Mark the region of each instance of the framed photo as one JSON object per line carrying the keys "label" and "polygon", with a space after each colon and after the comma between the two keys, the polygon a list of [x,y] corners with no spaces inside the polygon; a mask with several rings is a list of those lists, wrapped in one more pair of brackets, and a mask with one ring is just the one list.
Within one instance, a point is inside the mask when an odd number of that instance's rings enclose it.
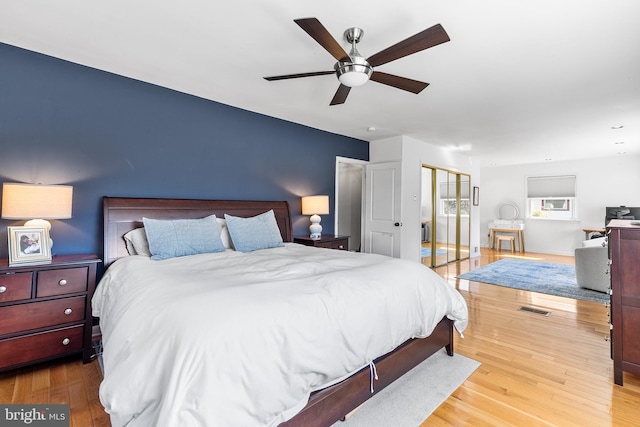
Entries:
{"label": "framed photo", "polygon": [[473,204],[474,206],[478,206],[479,204],[479,187],[473,187]]}
{"label": "framed photo", "polygon": [[17,227],[8,227],[9,266],[29,264],[47,264],[51,263],[51,255],[48,229],[43,227]]}

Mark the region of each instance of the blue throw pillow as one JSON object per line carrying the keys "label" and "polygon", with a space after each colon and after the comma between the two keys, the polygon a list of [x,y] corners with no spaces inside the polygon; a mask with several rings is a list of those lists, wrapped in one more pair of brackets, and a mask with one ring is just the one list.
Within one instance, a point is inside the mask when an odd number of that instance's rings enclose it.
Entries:
{"label": "blue throw pillow", "polygon": [[249,252],[257,250],[284,246],[281,234],[277,224],[273,210],[271,210],[257,216],[248,218],[236,217],[225,214],[226,222],[231,238],[235,250],[242,252]]}
{"label": "blue throw pillow", "polygon": [[159,220],[143,218],[144,228],[146,233],[150,251],[154,260],[159,260],[189,255],[224,251],[224,247],[220,237],[220,232],[217,224],[215,214],[207,217],[199,219]]}

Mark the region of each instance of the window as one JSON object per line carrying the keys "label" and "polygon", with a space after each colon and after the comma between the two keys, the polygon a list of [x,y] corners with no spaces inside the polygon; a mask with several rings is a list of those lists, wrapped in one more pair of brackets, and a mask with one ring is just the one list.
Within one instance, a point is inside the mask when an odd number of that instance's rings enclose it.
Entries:
{"label": "window", "polygon": [[538,219],[551,219],[572,220],[576,219],[576,204],[575,199],[576,177],[572,175],[567,175],[563,176],[527,177],[527,218]]}

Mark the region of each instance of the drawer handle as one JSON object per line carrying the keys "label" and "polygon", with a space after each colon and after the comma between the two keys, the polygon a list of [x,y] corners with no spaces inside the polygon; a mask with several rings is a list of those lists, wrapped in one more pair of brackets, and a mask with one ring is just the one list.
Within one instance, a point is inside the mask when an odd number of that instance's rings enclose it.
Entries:
{"label": "drawer handle", "polygon": [[64,310],[64,313],[65,315],[69,315],[74,311],[70,308],[68,308]]}
{"label": "drawer handle", "polygon": [[0,286],[0,293],[2,293],[6,292],[7,289],[6,286]]}
{"label": "drawer handle", "polygon": [[61,286],[65,286],[67,284],[67,280],[66,279],[62,279],[57,283]]}
{"label": "drawer handle", "polygon": [[66,346],[70,344],[71,340],[68,338],[64,338],[62,342],[62,344]]}

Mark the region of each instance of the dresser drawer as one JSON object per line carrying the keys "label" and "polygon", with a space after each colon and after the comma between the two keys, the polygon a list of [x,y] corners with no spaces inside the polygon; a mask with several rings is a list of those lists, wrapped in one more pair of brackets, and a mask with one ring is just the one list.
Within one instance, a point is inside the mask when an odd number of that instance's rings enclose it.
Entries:
{"label": "dresser drawer", "polygon": [[343,239],[345,240],[337,240],[333,242],[332,243],[332,249],[343,250],[348,250],[348,239]]}
{"label": "dresser drawer", "polygon": [[294,243],[297,243],[309,246],[332,249],[349,251],[349,236],[326,235],[321,237],[320,239],[312,239],[308,237],[294,237]]}
{"label": "dresser drawer", "polygon": [[80,351],[83,347],[83,325],[77,326],[3,340],[0,340],[0,369],[11,366],[72,352]]}
{"label": "dresser drawer", "polygon": [[28,299],[31,297],[31,292],[32,272],[25,272],[27,273],[3,274],[0,275],[0,302],[19,301],[17,300]]}
{"label": "dresser drawer", "polygon": [[341,250],[348,250],[348,240],[346,239],[343,239],[339,240],[323,242],[319,242],[315,244],[316,247],[320,247],[325,248]]}
{"label": "dresser drawer", "polygon": [[88,268],[84,267],[79,268],[57,269],[53,270],[41,271],[37,272],[36,297],[41,297],[58,295],[76,292],[82,292],[87,290],[87,286]]}
{"label": "dresser drawer", "polygon": [[325,242],[316,242],[314,245],[315,247],[332,249],[333,247],[333,242],[329,241]]}
{"label": "dresser drawer", "polygon": [[9,306],[0,308],[0,335],[1,335],[58,325],[71,322],[80,321],[85,319],[85,306],[86,298],[82,296],[76,297],[68,298]]}

